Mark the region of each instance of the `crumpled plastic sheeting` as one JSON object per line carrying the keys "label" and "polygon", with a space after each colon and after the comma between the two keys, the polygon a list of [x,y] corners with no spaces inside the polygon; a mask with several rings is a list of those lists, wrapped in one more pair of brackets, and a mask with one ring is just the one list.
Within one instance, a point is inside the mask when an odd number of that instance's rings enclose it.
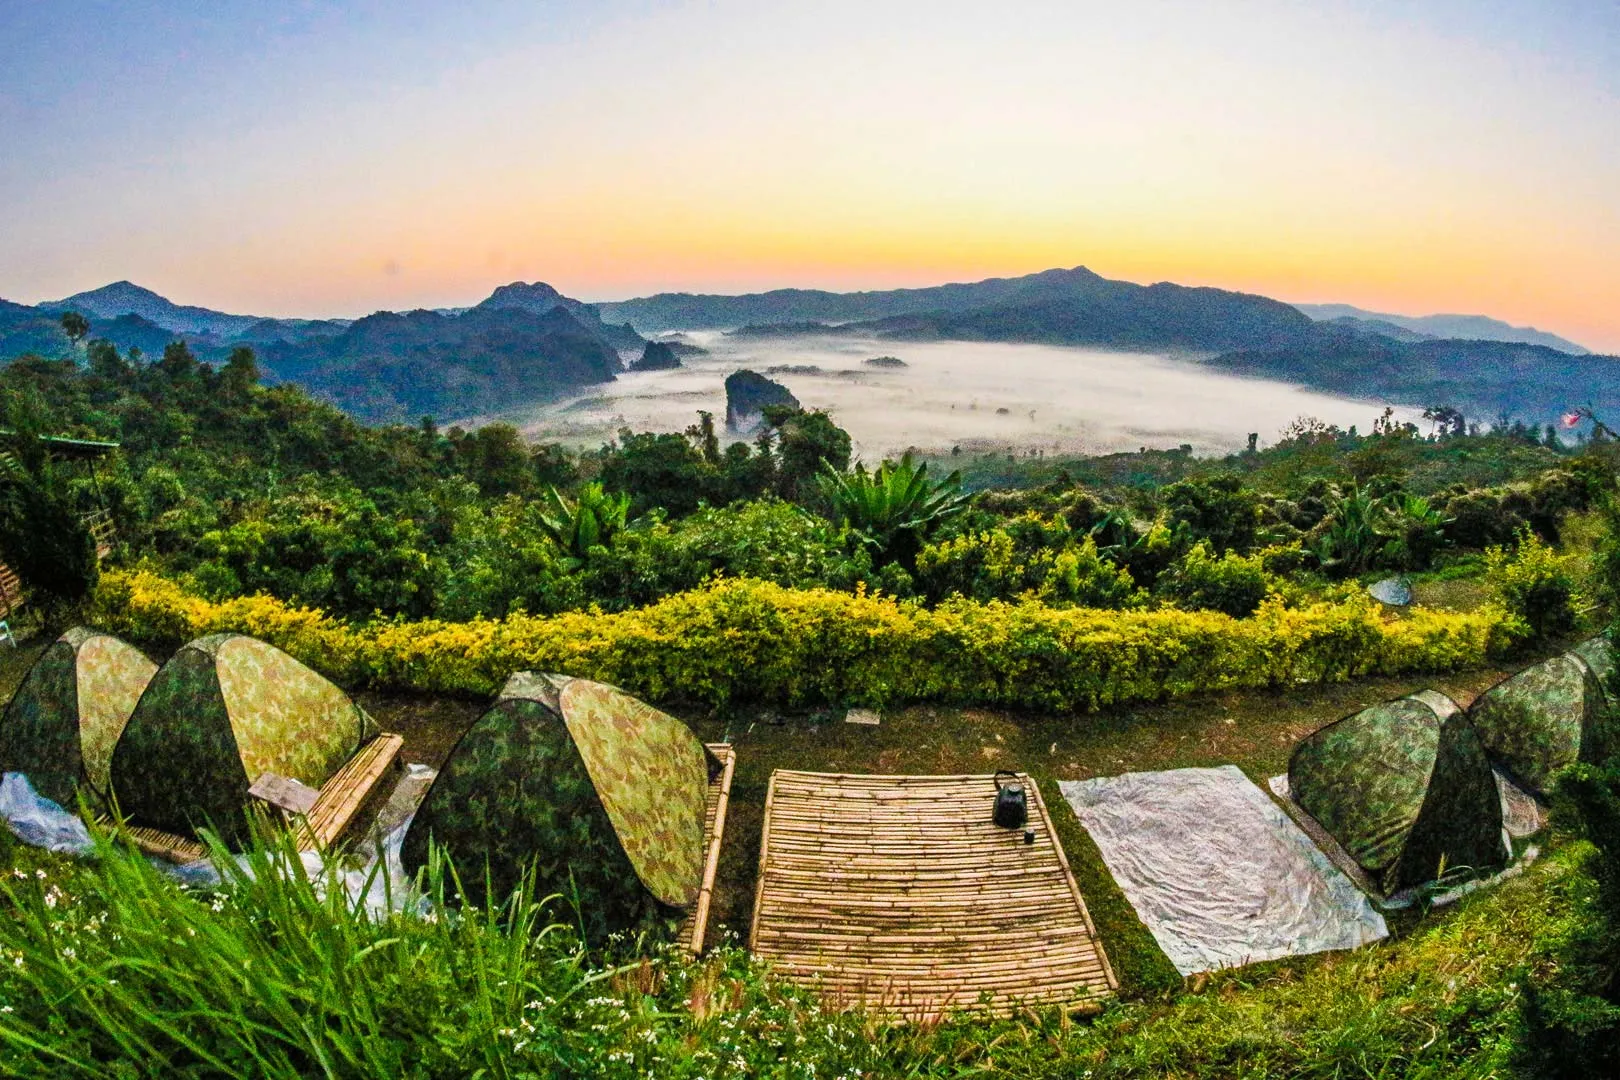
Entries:
{"label": "crumpled plastic sheeting", "polygon": [[1369,901],[1313,844],[1300,828],[1235,766],[1142,773],[1060,783],[1061,791],[1099,847],[1106,866],[1165,954],[1183,975],[1295,955],[1355,948],[1387,937],[1386,923]]}
{"label": "crumpled plastic sheeting", "polygon": [[[437,772],[426,765],[411,764],[378,822],[389,830],[379,838],[370,838],[356,850],[368,857],[363,869],[335,870],[333,876],[353,904],[362,904],[373,917],[393,911],[427,912],[426,899],[417,895],[402,865],[401,847],[415,810]],[[59,853],[84,856],[95,850],[86,825],[79,817],[37,794],[24,773],[6,773],[0,780],[0,814],[9,829],[25,843]],[[208,857],[178,866],[153,857],[153,866],[191,888],[219,887],[224,877]],[[322,890],[327,880],[326,862],[321,852],[300,851],[300,870]],[[251,873],[246,855],[235,859],[245,873]]]}
{"label": "crumpled plastic sheeting", "polygon": [[[426,765],[411,764],[379,816],[378,825],[389,830],[379,837],[373,834],[354,849],[368,858],[362,869],[335,870],[332,877],[345,893],[350,904],[361,904],[373,918],[393,912],[411,911],[423,915],[430,909],[425,897],[418,895],[402,864],[401,848],[416,809],[437,772]],[[168,870],[189,887],[217,886],[223,879],[219,869],[206,857]],[[320,852],[300,851],[301,871],[315,884],[318,892],[324,890],[328,879],[326,861]],[[236,862],[245,874],[252,875],[246,856],[237,856]]]}
{"label": "crumpled plastic sheeting", "polygon": [[[418,895],[403,868],[400,856],[404,835],[410,823],[408,819],[383,838],[381,867],[375,861],[360,869],[332,869],[330,877],[325,857],[318,851],[300,851],[300,870],[315,886],[317,894],[323,896],[329,879],[341,887],[351,905],[361,905],[374,918],[393,912],[411,911],[426,913],[426,900]],[[219,868],[208,857],[178,866],[153,863],[188,887],[199,888],[222,886],[224,878]],[[251,878],[253,871],[247,856],[238,854],[234,860],[245,876]]]}
{"label": "crumpled plastic sheeting", "polygon": [[0,815],[12,833],[25,843],[57,853],[82,855],[92,850],[94,846],[86,826],[79,816],[35,792],[26,774],[18,772],[7,772],[0,779]]}

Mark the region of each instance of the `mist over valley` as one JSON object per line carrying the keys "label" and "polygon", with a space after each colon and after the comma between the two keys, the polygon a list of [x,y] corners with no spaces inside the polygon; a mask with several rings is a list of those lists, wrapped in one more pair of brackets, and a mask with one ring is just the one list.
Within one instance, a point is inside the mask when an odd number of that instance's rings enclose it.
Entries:
{"label": "mist over valley", "polygon": [[[738,370],[754,370],[788,387],[805,408],[826,410],[853,437],[859,455],[873,461],[912,449],[933,455],[993,453],[1068,455],[1191,445],[1197,453],[1222,453],[1242,448],[1250,431],[1269,443],[1292,419],[1309,414],[1344,428],[1368,429],[1383,407],[1377,402],[1318,393],[1272,379],[1236,377],[1198,364],[1186,354],[1125,352],[1088,348],[1000,342],[904,342],[864,336],[803,334],[739,335],[695,330],[678,338],[705,351],[682,357],[679,369],[626,372],[605,386],[592,387],[558,400],[489,415],[512,422],[533,439],[593,447],[612,439],[619,429],[675,431],[692,424],[701,409],[723,419],[726,409],[725,377]],[[901,360],[903,366],[867,363],[887,355]],[[1415,419],[1419,410],[1399,409],[1402,419]]]}

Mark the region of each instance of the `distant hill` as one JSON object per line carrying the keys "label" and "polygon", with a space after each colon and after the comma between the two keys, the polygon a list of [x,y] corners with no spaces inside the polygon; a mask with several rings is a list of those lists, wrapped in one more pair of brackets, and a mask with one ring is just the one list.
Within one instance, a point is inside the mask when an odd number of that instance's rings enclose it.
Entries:
{"label": "distant hill", "polygon": [[681,368],[682,364],[676,351],[669,343],[648,341],[641,356],[630,364],[629,370],[640,372],[644,371],[671,370]]}
{"label": "distant hill", "polygon": [[57,313],[73,310],[92,318],[111,320],[124,315],[136,315],[153,324],[181,334],[198,334],[227,338],[246,330],[261,320],[254,316],[228,314],[200,307],[178,305],[152,291],[125,280],[55,301],[39,304],[41,310]]}
{"label": "distant hill", "polygon": [[[792,289],[737,296],[667,294],[608,304],[585,304],[542,282],[505,284],[475,307],[377,314],[359,320],[262,318],[181,305],[127,280],[33,308],[0,300],[0,362],[28,352],[64,356],[70,347],[59,325],[60,312],[75,309],[91,319],[91,335],[155,356],[171,341],[184,338],[201,359],[218,363],[238,344],[252,345],[269,378],[296,381],[366,420],[413,420],[426,413],[447,419],[506,409],[612,379],[648,347],[641,333],[703,328],[740,329],[741,334],[839,333],[891,339],[1028,342],[1198,354],[1210,365],[1333,392],[1415,405],[1448,404],[1487,421],[1504,410],[1528,420],[1548,421],[1570,406],[1590,403],[1620,415],[1617,363],[1556,336],[1478,316],[1396,317],[1339,305],[1293,305],[1229,290],[1113,281],[1078,267],[1017,277],[912,289],[846,293]],[[677,356],[702,353],[687,342],[669,343]]]}
{"label": "distant hill", "polygon": [[629,323],[610,325],[604,322],[596,306],[564,296],[551,286],[542,282],[529,283],[515,282],[495,289],[492,295],[471,310],[523,310],[540,316],[558,307],[568,311],[576,320],[614,348],[623,351],[636,351],[645,347],[646,341]]}
{"label": "distant hill", "polygon": [[1105,279],[1083,268],[1033,275],[995,301],[961,311],[893,317],[854,325],[887,337],[1029,342],[1131,349],[1227,350],[1283,347],[1307,342],[1314,334],[1314,323],[1291,306],[1263,297],[1210,288],[1192,288],[1166,283],[1144,286]]}
{"label": "distant hill", "polygon": [[1327,325],[1361,334],[1382,337],[1395,341],[1408,343],[1436,339],[1434,335],[1423,333],[1401,326],[1381,320],[1351,316],[1342,316],[1324,321]]}
{"label": "distant hill", "polygon": [[1295,304],[1300,311],[1318,321],[1353,319],[1381,322],[1436,338],[1507,342],[1543,346],[1572,355],[1587,355],[1589,350],[1564,338],[1530,327],[1515,327],[1505,322],[1480,315],[1440,314],[1414,317],[1368,311],[1344,304]]}
{"label": "distant hill", "polygon": [[517,308],[475,308],[454,317],[423,309],[402,314],[383,312],[361,319],[335,337],[269,345],[259,354],[267,370],[279,379],[295,382],[361,418],[379,422],[412,421],[424,414],[453,419],[508,408],[519,403],[546,400],[583,385],[612,381],[621,367],[617,352],[559,305],[540,315]]}
{"label": "distant hill", "polygon": [[1574,406],[1591,404],[1604,416],[1620,415],[1620,356],[1575,355],[1540,345],[1484,341],[1438,340],[1403,343],[1380,337],[1329,333],[1306,345],[1281,349],[1232,352],[1204,360],[1207,365],[1229,371],[1287,381],[1327,392],[1419,406],[1448,405],[1461,409],[1468,417],[1491,421],[1502,414],[1537,424],[1551,423]]}
{"label": "distant hill", "polygon": [[70,342],[60,327],[59,318],[35,308],[0,300],[0,358],[10,358],[29,353],[35,353],[47,356],[60,356],[67,350]]}
{"label": "distant hill", "polygon": [[819,290],[787,289],[733,296],[706,294],[668,293],[619,302],[602,302],[595,305],[605,319],[627,321],[644,333],[689,329],[732,328],[788,323],[839,323],[875,320],[898,315],[969,310],[1012,294],[1038,274],[1023,278],[993,279],[967,284],[950,284],[924,288],[844,293]]}
{"label": "distant hill", "polygon": [[733,297],[668,294],[598,306],[606,318],[625,319],[643,331],[712,327],[742,328],[748,334],[767,335],[776,327],[825,332],[841,322],[840,330],[903,338],[939,338],[1081,344],[1123,348],[1179,348],[1203,350],[1278,347],[1309,338],[1312,322],[1291,306],[1259,296],[1163,283],[1149,286],[1108,280],[1082,267],[1011,278],[925,288],[852,293],[787,290]]}

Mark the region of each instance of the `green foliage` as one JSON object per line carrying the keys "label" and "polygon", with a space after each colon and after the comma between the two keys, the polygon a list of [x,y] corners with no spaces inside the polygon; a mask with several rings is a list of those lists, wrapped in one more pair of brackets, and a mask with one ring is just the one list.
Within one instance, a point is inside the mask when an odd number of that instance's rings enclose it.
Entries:
{"label": "green foliage", "polygon": [[826,413],[819,410],[807,411],[780,406],[767,406],[764,411],[766,422],[776,435],[775,453],[777,465],[776,490],[786,500],[805,504],[818,493],[818,482],[824,468],[840,474],[848,469],[851,458],[852,443],[848,433],[838,427]]}
{"label": "green foliage", "polygon": [[450,619],[466,619],[483,616],[500,618],[518,610],[544,615],[586,606],[584,585],[571,558],[563,553],[542,521],[544,511],[541,504],[510,496],[486,508],[470,502],[457,509],[457,517],[474,519],[469,523],[456,522],[452,541],[444,549],[445,574],[437,614]]}
{"label": "green foliage", "polygon": [[693,511],[706,496],[713,493],[718,478],[716,468],[705,460],[700,450],[681,434],[636,433],[626,429],[620,431],[616,449],[605,457],[601,471],[601,483],[610,490],[626,493],[630,498],[632,511],[639,515],[660,507],[672,516],[682,516]]}
{"label": "green foliage", "polygon": [[1314,551],[1324,570],[1343,575],[1353,575],[1365,572],[1376,564],[1387,542],[1385,515],[1379,500],[1358,486],[1352,486],[1349,491],[1332,500],[1328,515],[1314,533]]}
{"label": "green foliage", "polygon": [[1034,597],[1051,604],[1106,608],[1138,606],[1142,600],[1128,571],[1100,554],[1095,538],[1088,534],[1078,541],[1063,519],[1046,519],[1031,511],[992,530],[968,533],[924,547],[917,555],[917,579],[926,594],[937,601],[954,595],[980,601]]}
{"label": "green foliage", "polygon": [[388,513],[352,489],[322,490],[312,483],[302,483],[278,498],[261,502],[245,517],[226,528],[206,531],[197,542],[199,561],[192,576],[208,594],[222,597],[262,591],[297,603],[340,611],[419,616],[432,612],[444,567],[429,554],[424,534],[413,519]]}
{"label": "green foliage", "polygon": [[1584,867],[1591,877],[1590,883],[1580,882],[1575,898],[1581,916],[1543,948],[1539,963],[1526,973],[1518,1064],[1530,1076],[1550,1078],[1612,1076],[1620,1071],[1620,763],[1612,761],[1604,765],[1579,764],[1566,771],[1557,784],[1555,819],[1591,844]]}
{"label": "green foliage", "polygon": [[1311,548],[1323,570],[1341,576],[1352,576],[1380,569],[1422,571],[1446,545],[1445,529],[1451,520],[1437,511],[1427,498],[1404,491],[1390,482],[1377,480],[1365,487],[1352,484],[1341,492],[1327,491],[1324,515],[1308,535]]}
{"label": "green foliage", "polygon": [[829,462],[822,465],[821,490],[835,521],[848,527],[861,542],[871,548],[878,563],[897,562],[909,567],[928,536],[944,522],[964,509],[970,497],[960,491],[960,476],[955,473],[938,482],[928,479],[926,464],[916,465],[908,452],[899,462],[885,461],[871,474],[859,463],[851,474],[840,473]]}
{"label": "green foliage", "polygon": [[1204,479],[1191,479],[1175,482],[1164,489],[1163,500],[1171,529],[1185,546],[1201,540],[1209,542],[1216,553],[1235,551],[1243,555],[1257,544],[1260,521],[1259,497],[1235,475],[1223,474]]}
{"label": "green foliage", "polygon": [[1398,569],[1419,571],[1426,569],[1445,545],[1444,529],[1448,521],[1426,498],[1406,492],[1394,492],[1386,500],[1388,539],[1381,554],[1386,564]]}
{"label": "green foliage", "polygon": [[1492,547],[1485,552],[1486,580],[1505,610],[1524,624],[1532,641],[1570,633],[1577,623],[1579,598],[1568,558],[1560,556],[1531,532],[1526,530],[1520,533],[1516,548]]}
{"label": "green foliage", "polygon": [[[1503,1076],[1518,1001],[1515,972],[1570,926],[1570,895],[1586,886],[1579,868],[1561,855],[1380,947],[1215,975],[1168,1001],[1118,1002],[1093,1021],[1078,1023],[1058,1009],[1031,1009],[1003,1019],[970,1009],[927,1024],[893,1024],[860,1010],[830,1010],[726,944],[696,963],[665,949],[586,956],[566,928],[568,908],[521,890],[497,910],[461,910],[461,916],[376,915],[349,901],[331,869],[307,882],[287,846],[259,843],[242,869],[225,859],[226,883],[217,890],[185,891],[132,853],[108,848],[96,862],[78,867],[23,851],[5,838],[0,849],[17,867],[0,880],[0,1072],[14,1076],[569,1077],[697,1079],[987,1075],[1041,1077],[1336,1080],[1349,1076]],[[431,898],[456,895],[441,866],[430,867],[424,889]],[[1570,1062],[1601,1060],[1613,1042],[1574,1045]]]}
{"label": "green foliage", "polygon": [[98,583],[99,571],[93,540],[73,508],[54,469],[41,459],[32,473],[10,450],[0,452],[0,556],[26,584],[49,619],[86,599]]}
{"label": "green foliage", "polygon": [[704,508],[672,524],[653,519],[618,534],[610,548],[595,551],[585,565],[579,582],[595,604],[616,611],[652,603],[665,596],[696,588],[715,575],[756,578],[791,587],[853,588],[858,581],[871,579],[870,556],[859,549],[851,555],[841,534],[826,521],[773,498],[721,508]]}
{"label": "green foliage", "polygon": [[1259,608],[1269,589],[1269,580],[1259,556],[1244,557],[1230,551],[1220,558],[1213,556],[1208,541],[1199,541],[1159,581],[1159,592],[1184,608],[1214,610],[1236,617],[1250,616]]}
{"label": "green foliage", "polygon": [[548,489],[539,520],[542,527],[562,552],[577,565],[582,565],[596,549],[607,546],[616,532],[625,526],[629,514],[630,496],[623,494],[612,495],[606,492],[602,484],[593,482],[582,486],[577,500],[568,500],[553,487]]}

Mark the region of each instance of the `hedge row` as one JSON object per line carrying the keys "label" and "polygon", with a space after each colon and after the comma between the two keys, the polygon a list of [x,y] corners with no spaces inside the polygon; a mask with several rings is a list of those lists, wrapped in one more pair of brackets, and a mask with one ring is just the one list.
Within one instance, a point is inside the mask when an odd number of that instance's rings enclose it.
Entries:
{"label": "hedge row", "polygon": [[1494,609],[1462,614],[1416,609],[1402,617],[1384,617],[1369,600],[1288,609],[1273,597],[1253,617],[1238,619],[1212,612],[1063,610],[1036,603],[954,602],[932,609],[862,593],[789,589],[749,579],[724,580],[618,615],[582,611],[547,617],[516,615],[500,620],[347,623],[261,595],[212,603],[151,572],[107,571],[93,613],[100,626],[157,650],[206,634],[230,629],[268,640],[341,683],[417,691],[492,693],[514,669],[555,671],[608,681],[652,700],[718,707],[740,702],[882,706],[922,700],[1070,711],[1216,689],[1336,681],[1367,673],[1439,672],[1480,666],[1514,637],[1514,619]]}

